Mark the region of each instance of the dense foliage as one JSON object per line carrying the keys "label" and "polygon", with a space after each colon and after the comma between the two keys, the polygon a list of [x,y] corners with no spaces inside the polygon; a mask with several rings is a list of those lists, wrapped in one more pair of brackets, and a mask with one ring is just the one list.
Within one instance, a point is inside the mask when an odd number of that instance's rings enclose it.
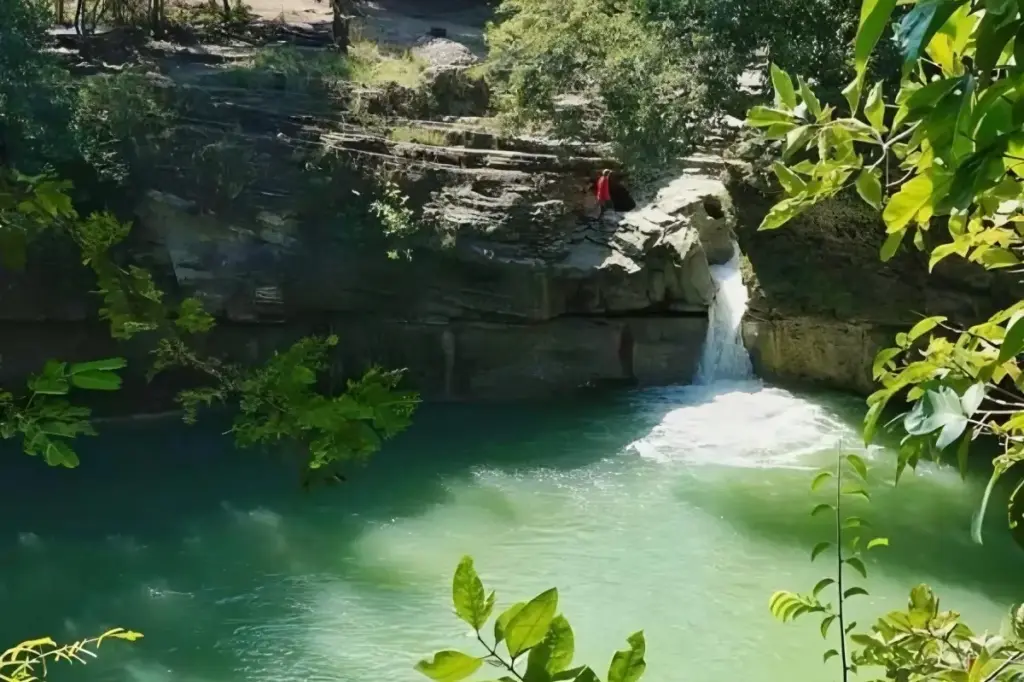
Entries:
{"label": "dense foliage", "polygon": [[[919,585],[911,590],[907,608],[890,612],[880,618],[866,631],[858,631],[856,622],[847,622],[846,602],[856,596],[869,594],[860,586],[844,587],[849,567],[866,579],[867,572],[861,551],[889,545],[886,538],[868,539],[870,522],[858,516],[844,516],[842,505],[845,497],[871,498],[865,487],[869,473],[864,460],[854,454],[840,455],[834,470],[823,471],[815,476],[811,486],[813,491],[828,483],[835,485],[831,502],[818,504],[811,515],[830,514],[834,521],[834,540],[819,542],[812,551],[811,558],[835,556],[835,572],[820,580],[807,595],[780,590],[771,596],[769,606],[774,616],[784,622],[809,614],[819,614],[821,618],[819,630],[825,640],[833,631],[839,647],[826,650],[822,658],[826,663],[833,658],[840,664],[843,682],[858,672],[874,673],[867,679],[892,680],[903,682],[1009,682],[1019,680],[1024,672],[1024,606],[1012,606],[1003,635],[973,632],[954,611],[941,611],[938,599],[927,585]],[[821,596],[833,590],[836,596],[834,602]],[[838,630],[830,630],[834,622]]]}
{"label": "dense foliage", "polygon": [[[767,82],[767,59],[807,75],[834,100],[839,100],[858,16],[854,0],[789,0],[785,2],[737,2],[733,0],[637,0],[592,2],[584,0],[503,0],[495,23],[488,28],[488,75],[498,95],[497,106],[514,125],[553,126],[555,134],[572,139],[602,139],[613,143],[618,156],[635,170],[658,170],[715,128],[722,114],[739,114],[750,102],[740,86],[741,75]],[[879,67],[891,66],[894,49],[886,48]]]}
{"label": "dense foliage", "polygon": [[[396,390],[402,373],[372,369],[359,380],[349,382],[343,393],[320,392],[318,376],[329,369],[329,351],[338,341],[337,336],[303,338],[259,367],[246,367],[203,353],[200,338],[214,327],[214,320],[196,297],[170,303],[145,268],[118,263],[110,252],[128,236],[131,226],[106,213],[78,216],[66,191],[70,185],[45,176],[31,178],[12,173],[0,177],[0,224],[4,224],[5,254],[25,251],[27,243],[43,230],[59,230],[75,241],[81,251],[83,263],[92,269],[103,304],[99,315],[108,322],[114,339],[145,338],[153,344],[151,376],[175,367],[206,377],[206,385],[181,391],[178,397],[188,423],[194,422],[200,406],[235,404],[238,410],[232,431],[241,446],[276,444],[282,441],[303,445],[305,467],[330,474],[332,466],[366,457],[407,426],[417,400],[415,394]],[[40,374],[29,379],[25,393],[0,392],[0,437],[21,436],[25,453],[43,456],[50,465],[74,466],[79,462],[69,443],[78,435],[95,433],[89,423],[90,410],[66,401],[72,389],[117,390],[122,381],[116,372],[127,366],[124,359],[116,358],[82,363],[48,362]]]}
{"label": "dense foliage", "polygon": [[[499,670],[500,681],[553,682],[559,681],[597,682],[601,679],[589,665],[573,665],[575,643],[573,631],[567,619],[558,612],[558,590],[551,588],[528,601],[514,604],[496,617],[493,626],[493,645],[482,631],[491,618],[496,601],[495,592],[487,593],[470,557],[464,557],[457,568],[453,580],[452,595],[455,614],[473,629],[476,641],[485,652],[481,655],[473,655],[454,650],[436,652],[431,659],[420,661],[415,669],[436,682],[459,682],[474,675],[486,663]],[[646,647],[643,632],[637,632],[627,638],[628,648],[614,653],[605,680],[609,682],[638,682],[646,669],[645,655]]]}
{"label": "dense foliage", "polygon": [[[760,229],[776,229],[814,204],[851,188],[881,213],[888,234],[880,256],[887,261],[908,241],[929,255],[930,268],[953,254],[990,270],[1019,269],[1024,241],[1024,20],[1020,4],[1006,0],[988,0],[973,4],[957,0],[918,0],[897,24],[896,31],[905,64],[899,91],[889,99],[880,83],[866,83],[868,62],[896,7],[896,0],[865,0],[855,46],[855,76],[846,89],[846,112],[820,103],[810,87],[779,69],[774,69],[775,104],[750,110],[749,124],[763,128],[769,138],[784,140],[783,162],[774,167],[787,196],[767,214]],[[996,460],[993,482],[1024,457],[1024,382],[1020,355],[1024,349],[1024,302],[964,329],[940,317],[927,318],[896,338],[896,345],[878,353],[873,372],[883,386],[870,397],[864,437],[870,442],[885,406],[895,399],[911,401],[912,407],[899,421],[906,434],[900,449],[899,469],[952,448],[964,468],[972,441],[983,434],[997,438],[1004,452]],[[1011,526],[1018,521],[1019,485],[1011,498]]]}

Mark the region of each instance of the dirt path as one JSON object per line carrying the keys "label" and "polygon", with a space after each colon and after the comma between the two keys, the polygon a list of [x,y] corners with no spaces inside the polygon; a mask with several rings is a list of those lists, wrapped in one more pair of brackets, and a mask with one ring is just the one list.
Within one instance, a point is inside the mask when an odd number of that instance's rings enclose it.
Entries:
{"label": "dirt path", "polygon": [[[361,5],[364,16],[356,22],[355,32],[358,36],[393,45],[412,46],[432,28],[444,28],[448,38],[464,44],[479,55],[484,49],[482,34],[484,25],[493,13],[485,0],[371,0]],[[319,24],[331,21],[330,0],[247,0],[253,12],[265,20],[276,20],[291,24]]]}

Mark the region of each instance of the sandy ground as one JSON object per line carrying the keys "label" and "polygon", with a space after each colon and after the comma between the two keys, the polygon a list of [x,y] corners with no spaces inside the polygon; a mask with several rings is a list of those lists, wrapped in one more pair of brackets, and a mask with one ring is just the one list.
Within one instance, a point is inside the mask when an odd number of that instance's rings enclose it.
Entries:
{"label": "sandy ground", "polygon": [[[444,28],[448,38],[464,44],[478,54],[483,48],[483,28],[492,11],[483,0],[371,0],[361,5],[363,16],[355,22],[354,33],[358,36],[393,45],[413,45],[432,28]],[[254,13],[265,19],[283,21],[289,24],[312,25],[331,21],[330,0],[247,0]]]}

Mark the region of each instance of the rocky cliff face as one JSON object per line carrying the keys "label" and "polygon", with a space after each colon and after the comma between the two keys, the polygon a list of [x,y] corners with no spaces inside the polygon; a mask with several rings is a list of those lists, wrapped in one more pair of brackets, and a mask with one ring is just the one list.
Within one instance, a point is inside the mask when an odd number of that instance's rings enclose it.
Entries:
{"label": "rocky cliff face", "polygon": [[747,259],[745,276],[751,295],[743,333],[758,370],[763,376],[810,380],[866,394],[876,389],[870,370],[877,350],[892,345],[895,334],[908,328],[923,316],[942,315],[969,325],[1020,299],[1022,293],[1015,281],[953,259],[940,263],[932,274],[927,272],[927,256],[906,244],[889,263],[880,262],[879,253],[886,232],[877,215],[856,196],[843,196],[823,204],[776,231],[758,232],[757,227],[778,193],[772,187],[752,182],[748,167],[733,164],[728,184],[738,211],[737,237]]}
{"label": "rocky cliff face", "polygon": [[[372,364],[408,368],[409,383],[431,399],[539,398],[584,387],[688,382],[694,374],[707,327],[707,309],[715,293],[707,265],[730,257],[734,217],[725,187],[701,161],[638,203],[628,196],[627,182],[616,188],[633,209],[600,214],[591,189],[602,168],[615,166],[596,149],[496,135],[478,120],[449,114],[480,114],[480,84],[465,78],[463,65],[436,71],[420,89],[297,93],[263,76],[258,88],[242,87],[252,75],[223,77],[231,59],[204,55],[202,61],[164,67],[163,89],[177,116],[175,125],[138,144],[132,171],[135,227],[127,257],[150,268],[171,297],[198,295],[222,322],[208,341],[212,349],[241,360],[255,360],[303,334],[334,332],[342,339],[334,361],[341,376],[356,374]],[[0,336],[0,380],[16,378],[49,356],[75,360],[115,351],[143,361],[145,347],[114,348],[97,318],[90,277],[76,264],[73,249],[39,243],[27,272],[7,277],[0,295],[0,320],[18,332]],[[415,232],[399,240],[383,237],[370,203],[395,186],[407,199]],[[363,116],[356,123],[347,116],[358,108]]]}

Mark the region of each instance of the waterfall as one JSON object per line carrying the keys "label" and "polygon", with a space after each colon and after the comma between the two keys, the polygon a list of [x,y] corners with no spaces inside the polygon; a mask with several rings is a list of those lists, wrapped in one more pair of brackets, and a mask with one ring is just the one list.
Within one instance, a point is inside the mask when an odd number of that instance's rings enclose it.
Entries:
{"label": "waterfall", "polygon": [[726,264],[710,266],[710,273],[716,289],[715,299],[709,310],[708,328],[695,383],[707,385],[722,380],[744,380],[754,378],[751,362],[741,336],[741,324],[747,305],[748,293],[742,279],[740,267],[740,250],[734,242],[732,256]]}

